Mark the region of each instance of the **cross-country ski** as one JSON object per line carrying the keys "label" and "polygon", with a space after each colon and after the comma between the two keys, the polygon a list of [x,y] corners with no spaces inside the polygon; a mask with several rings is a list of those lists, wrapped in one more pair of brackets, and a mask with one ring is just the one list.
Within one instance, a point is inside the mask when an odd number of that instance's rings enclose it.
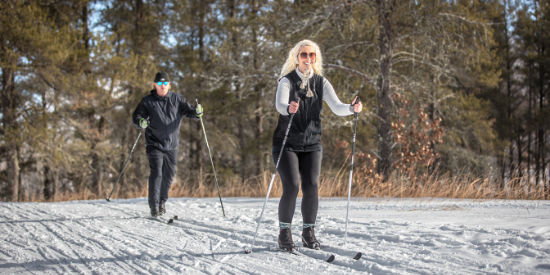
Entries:
{"label": "cross-country ski", "polygon": [[153,217],[147,217],[147,219],[159,222],[168,224],[172,224],[174,221],[178,219],[178,216],[177,215],[167,218],[161,216]]}
{"label": "cross-country ski", "polygon": [[[299,250],[297,249],[291,249],[291,250],[279,248],[274,247],[270,247],[270,250],[286,253],[287,253],[299,256],[307,256],[309,255],[299,252]],[[330,255],[325,261],[330,263],[334,261],[335,257],[334,255]]]}

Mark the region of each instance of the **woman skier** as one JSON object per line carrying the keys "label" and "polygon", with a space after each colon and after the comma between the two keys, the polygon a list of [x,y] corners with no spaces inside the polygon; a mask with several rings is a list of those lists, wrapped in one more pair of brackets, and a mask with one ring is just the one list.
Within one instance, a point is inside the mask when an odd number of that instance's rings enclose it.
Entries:
{"label": "woman skier", "polygon": [[146,151],[150,165],[149,188],[148,200],[151,216],[156,217],[166,213],[165,203],[168,199],[168,195],[174,174],[176,165],[179,142],[179,130],[183,116],[197,120],[202,116],[202,108],[200,104],[195,108],[191,106],[181,94],[171,92],[170,80],[168,75],[165,71],[160,71],[155,75],[154,82],[154,88],[148,95],[143,98],[133,113],[133,122],[139,129],[145,129]]}
{"label": "woman skier", "polygon": [[318,182],[320,173],[322,157],[321,134],[322,126],[320,117],[324,100],[333,112],[339,116],[346,116],[362,111],[362,103],[343,104],[338,98],[331,83],[323,77],[322,57],[319,45],[309,40],[303,40],[296,44],[290,51],[287,59],[282,68],[276,94],[276,109],[280,113],[277,126],[273,136],[272,156],[275,164],[279,155],[291,115],[295,113],[283,152],[277,169],[283,185],[283,194],[280,201],[278,211],[280,229],[279,233],[278,242],[281,249],[291,250],[296,246],[292,240],[291,227],[299,188],[300,178],[303,197],[301,207],[303,222],[302,242],[303,246],[315,249],[320,247],[320,243],[316,238],[314,232],[318,206]]}

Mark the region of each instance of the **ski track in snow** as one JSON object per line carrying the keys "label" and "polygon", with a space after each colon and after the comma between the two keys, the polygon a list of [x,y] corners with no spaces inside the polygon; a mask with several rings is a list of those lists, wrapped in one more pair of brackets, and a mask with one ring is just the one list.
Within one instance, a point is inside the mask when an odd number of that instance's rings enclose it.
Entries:
{"label": "ski track in snow", "polygon": [[[252,254],[244,254],[244,248],[250,246],[264,199],[258,198],[225,198],[224,203],[227,217],[222,217],[218,198],[195,199],[185,198],[172,198],[167,203],[167,213],[162,220],[178,215],[179,219],[171,225],[148,219],[149,211],[146,198],[103,201],[79,201],[55,203],[0,203],[0,274],[337,274],[550,274],[550,201],[498,200],[479,201],[446,199],[379,199],[355,200],[351,204],[347,243],[343,245],[347,200],[321,199],[316,234],[322,245],[322,251],[299,248],[306,257],[269,250],[277,245],[278,223],[277,208],[279,199],[269,199]],[[295,243],[301,247],[301,225],[300,202],[298,202],[292,230]],[[337,257],[333,263],[324,262],[332,253]],[[359,251],[364,255],[359,261],[351,258]]]}

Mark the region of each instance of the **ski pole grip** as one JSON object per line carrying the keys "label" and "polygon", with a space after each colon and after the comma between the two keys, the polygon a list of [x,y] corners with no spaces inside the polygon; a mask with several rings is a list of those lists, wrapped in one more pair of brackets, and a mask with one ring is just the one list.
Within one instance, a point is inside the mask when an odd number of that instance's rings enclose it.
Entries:
{"label": "ski pole grip", "polygon": [[[291,115],[291,119],[293,118],[294,114],[296,114],[298,110],[296,110],[296,113],[290,113],[290,104],[287,108],[287,112]],[[300,98],[298,98],[297,101],[298,105],[300,101]]]}
{"label": "ski pole grip", "polygon": [[[356,96],[356,97],[354,101],[352,105],[351,103],[352,109],[354,109],[354,106],[360,102],[360,100],[359,96]],[[354,112],[356,119],[358,114],[358,113],[353,110],[353,114]]]}

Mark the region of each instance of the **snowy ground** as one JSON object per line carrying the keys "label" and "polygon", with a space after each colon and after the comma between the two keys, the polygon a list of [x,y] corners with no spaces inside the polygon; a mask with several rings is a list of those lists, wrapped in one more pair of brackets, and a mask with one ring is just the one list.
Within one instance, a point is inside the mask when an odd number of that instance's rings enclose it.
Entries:
{"label": "snowy ground", "polygon": [[[346,200],[320,200],[317,236],[323,245],[323,251],[300,250],[311,257],[294,255],[268,250],[269,246],[276,246],[278,226],[277,215],[278,199],[271,199],[268,204],[253,254],[243,254],[244,248],[250,245],[263,202],[261,198],[228,198],[223,201],[227,217],[222,218],[218,199],[196,199],[180,198],[170,199],[167,204],[168,216],[176,214],[181,218],[172,225],[167,225],[148,219],[148,207],[145,198],[127,200],[101,201],[83,201],[56,203],[0,203],[0,274],[252,274],[527,274],[550,274],[550,201],[491,201],[404,199],[353,201],[350,216],[348,243],[343,245],[346,209]],[[298,203],[292,229],[295,242],[300,243],[301,217]],[[331,253],[337,256],[333,263],[323,262]],[[350,258],[360,250],[364,256],[357,261]]]}

